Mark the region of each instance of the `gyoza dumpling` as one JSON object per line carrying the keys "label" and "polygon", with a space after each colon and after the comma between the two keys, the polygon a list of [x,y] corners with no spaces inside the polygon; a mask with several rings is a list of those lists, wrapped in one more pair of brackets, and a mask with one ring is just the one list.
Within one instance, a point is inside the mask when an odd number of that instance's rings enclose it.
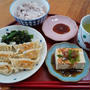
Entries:
{"label": "gyoza dumpling", "polygon": [[0,51],[0,57],[6,57],[7,58],[14,54],[14,52],[10,51]]}
{"label": "gyoza dumpling", "polygon": [[9,57],[15,53],[11,51],[0,51],[0,57],[7,57],[5,58]]}
{"label": "gyoza dumpling", "polygon": [[37,62],[39,58],[36,60],[35,61],[30,59],[22,58],[12,58],[10,59],[12,64],[14,68],[14,69],[18,71],[19,70],[25,70],[23,69],[31,70]]}
{"label": "gyoza dumpling", "polygon": [[11,65],[5,62],[0,62],[0,74],[9,75],[13,72],[13,69]]}
{"label": "gyoza dumpling", "polygon": [[13,49],[12,45],[2,44],[0,42],[0,51],[13,51]]}
{"label": "gyoza dumpling", "polygon": [[39,48],[40,47],[39,42],[40,41],[37,41],[33,42],[25,43],[23,44],[15,45],[14,48],[17,49],[18,53],[22,53],[27,50],[32,49]]}
{"label": "gyoza dumpling", "polygon": [[0,62],[5,62],[10,63],[10,62],[9,58],[13,55],[15,54],[11,51],[0,51]]}
{"label": "gyoza dumpling", "polygon": [[19,57],[22,58],[26,58],[33,59],[34,60],[38,58],[40,54],[40,49],[33,49],[25,51],[24,50],[23,54],[19,54]]}
{"label": "gyoza dumpling", "polygon": [[10,64],[12,62],[8,59],[10,58],[0,57],[0,62],[5,62]]}

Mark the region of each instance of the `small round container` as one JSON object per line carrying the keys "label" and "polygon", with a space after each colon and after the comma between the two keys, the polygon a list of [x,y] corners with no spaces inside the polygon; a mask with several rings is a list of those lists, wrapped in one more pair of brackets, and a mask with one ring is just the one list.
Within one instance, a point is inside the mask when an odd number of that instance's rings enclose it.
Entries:
{"label": "small round container", "polygon": [[[43,23],[44,19],[45,20],[50,9],[49,2],[48,4],[47,0],[16,0],[11,4],[10,9],[10,11],[11,15],[15,18],[17,22],[25,26],[35,26],[40,24]],[[39,4],[41,7],[45,7],[45,14],[35,19],[25,20],[20,18],[16,16],[15,17],[15,13],[17,9],[17,7],[25,3],[29,2],[30,1],[35,2]]]}
{"label": "small round container", "polygon": [[[78,31],[78,27],[75,21],[70,18],[71,17],[59,15],[54,15],[56,16],[51,16],[45,20],[44,24],[43,22],[42,30],[45,35],[49,38],[55,41],[67,41],[73,38],[74,36],[75,38],[75,34],[76,35]],[[56,26],[58,25],[65,25],[63,26]],[[68,28],[69,31],[66,30],[68,26],[69,30]],[[64,33],[60,33],[63,32],[66,31],[68,31]],[[54,29],[55,26],[56,32]],[[64,27],[67,26],[66,28]]]}

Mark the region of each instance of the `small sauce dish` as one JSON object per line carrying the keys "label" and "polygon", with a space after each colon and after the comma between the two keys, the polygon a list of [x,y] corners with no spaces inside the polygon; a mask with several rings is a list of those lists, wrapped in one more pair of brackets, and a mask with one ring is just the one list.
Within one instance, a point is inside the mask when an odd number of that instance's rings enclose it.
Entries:
{"label": "small sauce dish", "polygon": [[69,16],[56,15],[54,16],[50,16],[52,17],[47,18],[43,24],[42,29],[45,35],[49,38],[55,41],[67,41],[74,37],[77,33],[78,29],[78,27],[75,21],[68,17]]}

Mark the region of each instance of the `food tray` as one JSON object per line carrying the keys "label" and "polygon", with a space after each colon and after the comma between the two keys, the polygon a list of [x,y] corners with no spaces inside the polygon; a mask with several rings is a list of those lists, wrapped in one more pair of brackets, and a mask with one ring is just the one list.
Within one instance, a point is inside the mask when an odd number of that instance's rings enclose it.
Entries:
{"label": "food tray", "polygon": [[[52,76],[49,72],[45,64],[45,62],[42,66],[34,75],[27,79],[23,81],[17,83],[11,84],[0,84],[1,85],[3,85],[13,87],[20,87],[24,88],[22,87],[26,88],[24,87],[33,88],[45,88],[43,89],[48,88],[75,88],[73,89],[78,88],[90,88],[90,68],[89,71],[88,75],[81,80],[77,82],[72,82],[74,83],[70,82],[63,82]],[[60,43],[61,42],[56,42],[48,38],[43,34],[42,30],[41,26],[42,28],[42,25],[40,25],[33,28],[37,29],[41,34],[42,32],[42,34],[45,38],[47,43],[48,49],[54,44],[56,43]],[[74,38],[68,41],[69,42],[73,43],[77,43],[76,40],[76,35]],[[15,21],[11,23],[7,26],[11,25],[14,25],[19,24]],[[90,52],[87,52],[87,53],[90,59]],[[52,14],[47,15],[50,16],[52,16]],[[79,26],[79,23],[76,24]]]}

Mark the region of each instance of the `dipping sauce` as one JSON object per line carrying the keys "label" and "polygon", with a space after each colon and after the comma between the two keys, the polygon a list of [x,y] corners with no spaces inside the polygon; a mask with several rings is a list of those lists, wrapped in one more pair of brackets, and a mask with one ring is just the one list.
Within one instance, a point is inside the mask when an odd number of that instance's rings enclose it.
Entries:
{"label": "dipping sauce", "polygon": [[53,27],[53,31],[59,34],[64,34],[70,31],[70,30],[69,26],[68,26],[64,24],[57,24]]}
{"label": "dipping sauce", "polygon": [[55,61],[55,55],[53,53],[51,59],[51,64],[53,67],[53,68],[55,71],[56,72],[61,75],[65,77],[74,77],[82,73],[83,70],[70,69],[60,70],[56,70]]}

